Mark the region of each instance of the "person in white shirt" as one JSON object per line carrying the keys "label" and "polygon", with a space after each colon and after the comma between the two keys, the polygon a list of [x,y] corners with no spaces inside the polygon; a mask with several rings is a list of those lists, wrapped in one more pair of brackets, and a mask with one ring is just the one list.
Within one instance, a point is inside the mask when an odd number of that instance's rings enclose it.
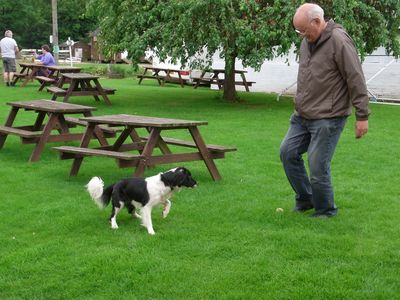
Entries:
{"label": "person in white shirt", "polygon": [[5,36],[0,42],[0,49],[3,62],[3,66],[4,72],[3,77],[5,82],[7,86],[14,86],[13,79],[14,74],[16,71],[16,63],[15,61],[16,55],[19,51],[16,41],[12,38],[13,34],[11,30],[5,30]]}

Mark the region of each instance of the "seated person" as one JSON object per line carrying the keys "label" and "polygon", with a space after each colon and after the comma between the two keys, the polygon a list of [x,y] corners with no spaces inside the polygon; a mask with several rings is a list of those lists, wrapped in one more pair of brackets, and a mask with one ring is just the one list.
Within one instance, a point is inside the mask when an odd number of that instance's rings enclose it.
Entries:
{"label": "seated person", "polygon": [[[42,54],[40,55],[36,55],[35,53],[35,58],[41,61],[38,63],[47,66],[52,66],[56,64],[54,58],[51,53],[48,45],[44,45],[40,48],[42,49]],[[49,76],[50,73],[48,69],[44,69],[43,67],[38,73],[38,75],[43,76]]]}

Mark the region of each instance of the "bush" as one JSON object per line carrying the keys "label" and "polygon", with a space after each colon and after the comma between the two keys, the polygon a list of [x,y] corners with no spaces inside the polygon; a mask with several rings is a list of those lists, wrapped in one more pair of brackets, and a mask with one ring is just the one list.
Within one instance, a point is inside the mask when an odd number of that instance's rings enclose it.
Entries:
{"label": "bush", "polygon": [[82,67],[82,72],[85,72],[101,76],[108,76],[111,74],[110,78],[111,77],[117,78],[134,77],[141,70],[136,70],[131,66],[133,65],[123,64],[81,64],[78,66]]}

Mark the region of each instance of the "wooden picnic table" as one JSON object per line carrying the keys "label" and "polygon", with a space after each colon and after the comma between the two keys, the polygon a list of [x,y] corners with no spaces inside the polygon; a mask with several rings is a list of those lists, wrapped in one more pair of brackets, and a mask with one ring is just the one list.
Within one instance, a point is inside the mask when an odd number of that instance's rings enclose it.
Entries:
{"label": "wooden picnic table", "polygon": [[[225,81],[225,73],[225,69],[214,69],[210,72],[214,75],[210,78],[205,78],[206,71],[202,71],[202,72],[199,78],[193,78],[193,82],[195,82],[194,86],[195,90],[200,84],[205,83],[213,84],[217,84],[219,89],[222,89],[223,86]],[[251,81],[247,81],[246,77],[245,76],[246,70],[234,70],[235,74],[239,74],[241,79],[242,80],[235,80],[235,85],[237,85],[244,86],[247,92],[250,92],[249,87],[256,82]],[[220,77],[221,73],[224,77],[222,78]]]}
{"label": "wooden picnic table", "polygon": [[[136,75],[138,76],[136,77],[140,79],[139,80],[138,84],[140,85],[143,79],[153,79],[158,81],[159,85],[163,85],[166,83],[164,82],[179,83],[183,88],[186,81],[182,78],[181,74],[182,70],[165,67],[154,66],[150,65],[143,65],[144,70],[143,74]],[[174,73],[177,73],[178,77],[174,77],[170,76]],[[151,75],[147,74],[148,70],[152,73]],[[162,74],[159,73],[161,72]]]}
{"label": "wooden picnic table", "polygon": [[[94,75],[86,73],[61,73],[61,78],[55,87],[48,87],[47,90],[53,94],[52,100],[56,100],[57,97],[62,96],[63,98],[63,102],[67,102],[71,96],[93,96],[96,101],[100,101],[99,96],[101,96],[107,105],[112,105],[107,95],[110,94],[114,94],[116,90],[112,88],[108,88],[102,87],[99,81],[99,76]],[[68,88],[63,87],[67,84],[69,84]]]}
{"label": "wooden picnic table", "polygon": [[48,68],[48,67],[38,63],[33,63],[21,62],[18,64],[22,67],[19,73],[15,73],[14,75],[13,82],[15,85],[18,81],[19,80],[23,80],[21,86],[21,87],[25,87],[29,81],[35,79],[35,76],[38,74],[39,70]]}
{"label": "wooden picnic table", "polygon": [[[213,159],[224,158],[225,152],[236,151],[236,148],[207,144],[206,145],[197,126],[206,125],[207,121],[195,121],[160,118],[122,114],[105,116],[85,117],[80,119],[87,123],[86,131],[82,139],[79,147],[67,146],[55,147],[53,148],[61,153],[61,159],[73,159],[73,163],[70,171],[70,176],[75,176],[78,172],[84,157],[89,156],[99,156],[108,157],[116,159],[119,167],[131,167],[135,168],[134,176],[142,176],[146,168],[156,165],[161,164],[182,162],[199,160],[203,160],[214,180],[222,179]],[[123,126],[124,129],[113,143],[105,146],[101,145],[95,148],[90,148],[89,143],[98,125],[119,126]],[[162,136],[162,133],[169,130],[188,130],[192,139],[188,141]],[[192,148],[198,151],[173,153],[169,146],[170,145],[187,148]],[[145,128],[149,135],[144,137],[140,137],[137,128]],[[155,148],[160,148],[161,155],[153,153]],[[136,153],[131,153],[132,149]]]}
{"label": "wooden picnic table", "polygon": [[47,67],[48,69],[51,73],[51,77],[58,79],[62,76],[59,75],[62,73],[78,73],[80,72],[82,68],[80,67],[69,66],[63,65],[56,65],[52,66],[49,66]]}
{"label": "wooden picnic table", "polygon": [[48,85],[53,84],[57,85],[58,82],[61,78],[61,73],[78,73],[80,72],[82,68],[78,67],[64,66],[59,65],[55,65],[53,66],[48,66],[47,68],[50,72],[48,76],[36,76],[35,78],[40,82],[41,86],[39,87],[39,91],[43,90],[44,87]]}
{"label": "wooden picnic table", "polygon": [[[6,121],[4,126],[0,126],[0,149],[2,149],[9,134],[20,136],[22,144],[36,144],[36,145],[30,157],[29,161],[33,162],[39,160],[41,154],[44,148],[46,143],[53,142],[58,142],[80,140],[84,134],[80,133],[71,133],[69,128],[77,126],[69,122],[65,116],[72,114],[80,114],[86,117],[92,116],[92,111],[97,109],[94,107],[85,106],[58,102],[40,99],[41,100],[22,101],[8,102],[7,104],[11,106],[11,110]],[[15,120],[18,113],[22,110],[28,111],[32,111],[37,114],[36,119],[31,125],[13,126]],[[102,145],[107,143],[103,133],[100,132],[100,128],[96,128],[94,134]],[[51,134],[55,131],[59,132],[56,134]],[[47,116],[47,122],[44,121]],[[22,115],[22,119],[26,117]]]}

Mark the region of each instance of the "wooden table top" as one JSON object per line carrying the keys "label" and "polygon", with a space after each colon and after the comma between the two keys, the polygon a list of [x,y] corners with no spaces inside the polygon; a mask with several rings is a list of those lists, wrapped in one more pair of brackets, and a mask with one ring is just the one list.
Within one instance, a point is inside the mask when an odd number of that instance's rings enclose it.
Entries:
{"label": "wooden table top", "polygon": [[152,70],[156,70],[173,72],[177,72],[186,71],[186,70],[175,69],[167,67],[156,66],[148,65],[142,65],[143,68]]}
{"label": "wooden table top", "polygon": [[44,65],[39,63],[25,62],[19,62],[19,65],[22,67],[45,67]]}
{"label": "wooden table top", "polygon": [[48,112],[66,113],[70,113],[90,111],[96,110],[96,108],[94,107],[80,105],[54,101],[45,99],[38,99],[40,100],[23,101],[19,101],[7,102],[8,105],[21,108],[28,109],[43,111]]}
{"label": "wooden table top", "polygon": [[79,67],[63,66],[58,65],[54,65],[52,66],[51,66],[46,67],[50,70],[58,71],[62,71],[77,70],[77,71],[83,69]]}
{"label": "wooden table top", "polygon": [[174,128],[190,127],[193,126],[206,125],[209,123],[206,121],[200,121],[184,120],[165,118],[150,117],[134,115],[120,114],[114,115],[98,116],[79,118],[82,120],[92,123],[100,124],[121,125],[130,125],[134,126],[147,127]]}
{"label": "wooden table top", "polygon": [[66,78],[71,79],[98,79],[99,77],[99,76],[87,73],[62,73],[61,75]]}
{"label": "wooden table top", "polygon": [[[214,69],[211,71],[221,73],[225,73],[225,69]],[[235,73],[247,73],[247,71],[245,70],[235,70]]]}

